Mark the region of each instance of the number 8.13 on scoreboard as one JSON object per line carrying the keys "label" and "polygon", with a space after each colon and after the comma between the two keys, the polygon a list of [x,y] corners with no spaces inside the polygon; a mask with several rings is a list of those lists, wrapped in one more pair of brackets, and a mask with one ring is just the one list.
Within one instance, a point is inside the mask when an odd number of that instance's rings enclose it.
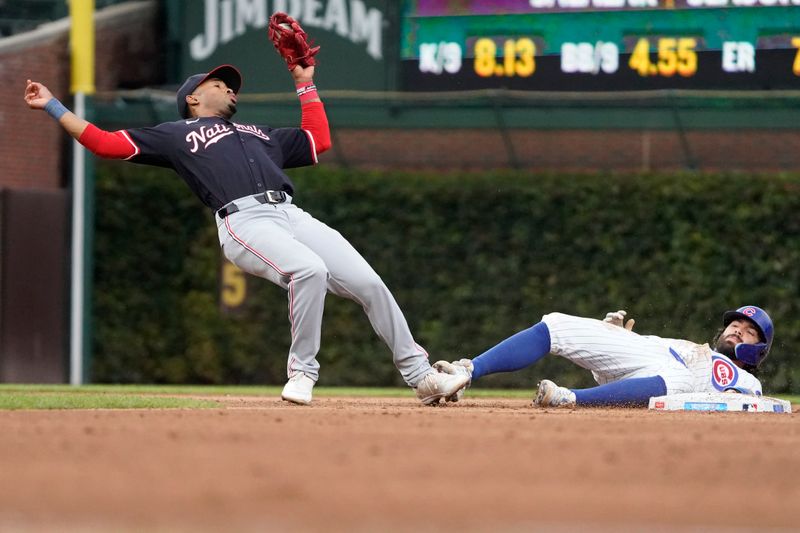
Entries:
{"label": "number 8.13 on scoreboard", "polygon": [[536,56],[543,47],[543,42],[540,38],[525,36],[515,36],[503,37],[493,36],[491,37],[473,37],[466,40],[467,49],[473,51],[474,57],[473,65],[474,73],[483,78],[498,77],[514,77],[525,78],[534,75],[537,67]]}

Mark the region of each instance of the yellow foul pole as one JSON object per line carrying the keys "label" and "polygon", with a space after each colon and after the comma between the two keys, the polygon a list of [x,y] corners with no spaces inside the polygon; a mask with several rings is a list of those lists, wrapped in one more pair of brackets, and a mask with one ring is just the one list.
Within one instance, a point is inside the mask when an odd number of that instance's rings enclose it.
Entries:
{"label": "yellow foul pole", "polygon": [[[93,197],[93,181],[91,162],[87,163],[86,152],[76,140],[73,144],[72,195],[72,253],[70,331],[70,384],[80,385],[86,382],[91,354],[91,315],[89,306],[91,290],[91,257]],[[70,14],[71,91],[75,98],[74,111],[78,117],[86,119],[92,108],[91,97],[95,92],[95,39],[94,18],[95,0],[69,0]]]}
{"label": "yellow foul pole", "polygon": [[72,94],[81,93],[92,96],[95,92],[94,77],[95,57],[95,39],[94,18],[95,4],[94,0],[69,0],[70,8],[71,27],[70,31],[71,65],[72,74],[71,79],[71,90]]}

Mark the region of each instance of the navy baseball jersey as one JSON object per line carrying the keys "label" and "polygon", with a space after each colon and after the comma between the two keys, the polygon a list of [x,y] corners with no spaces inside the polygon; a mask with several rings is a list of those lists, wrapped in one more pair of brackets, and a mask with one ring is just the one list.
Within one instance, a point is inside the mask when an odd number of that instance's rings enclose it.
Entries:
{"label": "navy baseball jersey", "polygon": [[281,190],[291,195],[295,192],[292,182],[282,169],[316,164],[316,152],[311,138],[304,130],[297,128],[271,128],[267,126],[245,125],[217,117],[204,117],[160,124],[154,127],[123,130],[136,152],[126,159],[132,162],[169,168],[177,172],[204,204],[215,210],[236,199],[270,190]]}

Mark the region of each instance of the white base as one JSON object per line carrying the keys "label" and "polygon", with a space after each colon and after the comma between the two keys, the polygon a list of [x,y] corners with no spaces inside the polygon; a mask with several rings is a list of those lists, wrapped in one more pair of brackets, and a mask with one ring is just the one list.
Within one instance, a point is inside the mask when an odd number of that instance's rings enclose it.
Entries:
{"label": "white base", "polygon": [[731,393],[685,393],[650,398],[649,409],[661,411],[710,411],[749,412],[792,413],[791,404],[787,401],[769,397]]}

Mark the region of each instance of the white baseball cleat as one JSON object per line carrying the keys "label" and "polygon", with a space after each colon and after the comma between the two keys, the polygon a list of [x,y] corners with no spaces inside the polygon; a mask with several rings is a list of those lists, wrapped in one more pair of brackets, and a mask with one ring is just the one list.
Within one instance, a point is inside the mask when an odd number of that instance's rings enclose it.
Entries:
{"label": "white baseball cleat", "polygon": [[471,359],[464,358],[457,361],[449,362],[441,360],[432,365],[434,369],[447,374],[456,375],[462,375],[468,378],[467,384],[462,388],[458,390],[455,394],[445,397],[446,401],[453,402],[458,402],[463,396],[464,392],[471,384],[472,375],[474,367]]}
{"label": "white baseball cleat", "polygon": [[539,383],[537,393],[533,401],[533,405],[539,407],[575,407],[576,403],[576,396],[574,392],[567,388],[561,387],[549,380],[543,380]]}
{"label": "white baseball cleat", "polygon": [[422,377],[422,379],[415,388],[417,396],[424,405],[433,405],[438,404],[441,398],[446,398],[453,397],[469,383],[469,377],[465,375],[455,375],[434,371]]}
{"label": "white baseball cleat", "polygon": [[296,372],[289,380],[283,389],[281,396],[283,400],[302,405],[310,405],[312,398],[312,390],[316,382],[302,372]]}

